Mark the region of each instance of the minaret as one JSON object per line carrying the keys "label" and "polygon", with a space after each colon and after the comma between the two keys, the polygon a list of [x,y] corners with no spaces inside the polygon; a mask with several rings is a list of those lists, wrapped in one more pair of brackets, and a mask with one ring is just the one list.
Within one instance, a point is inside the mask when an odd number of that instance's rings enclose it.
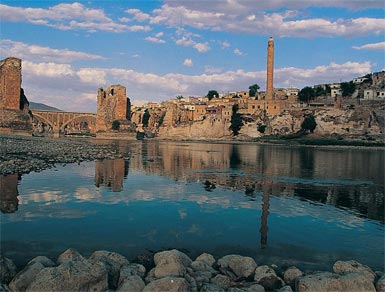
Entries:
{"label": "minaret", "polygon": [[272,37],[270,37],[268,42],[267,55],[267,74],[266,93],[266,100],[273,100],[274,98],[273,80],[274,62],[274,41]]}

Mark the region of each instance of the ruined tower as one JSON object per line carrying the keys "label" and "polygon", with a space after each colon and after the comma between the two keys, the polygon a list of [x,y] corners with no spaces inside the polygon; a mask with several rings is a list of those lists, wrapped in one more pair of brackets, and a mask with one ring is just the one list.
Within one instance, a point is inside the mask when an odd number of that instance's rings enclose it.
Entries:
{"label": "ruined tower", "polygon": [[106,131],[111,129],[113,121],[117,120],[123,122],[130,120],[130,100],[126,96],[126,88],[121,85],[113,85],[105,89],[99,88],[98,92],[97,101],[96,131]]}
{"label": "ruined tower", "polygon": [[21,84],[22,80],[21,73],[21,59],[16,58],[12,57],[9,57],[0,61],[0,107],[12,110],[17,110],[21,109]]}
{"label": "ruined tower", "polygon": [[273,80],[274,62],[274,41],[272,37],[270,37],[268,41],[267,56],[267,73],[266,92],[266,99],[269,100],[273,100],[274,98]]}

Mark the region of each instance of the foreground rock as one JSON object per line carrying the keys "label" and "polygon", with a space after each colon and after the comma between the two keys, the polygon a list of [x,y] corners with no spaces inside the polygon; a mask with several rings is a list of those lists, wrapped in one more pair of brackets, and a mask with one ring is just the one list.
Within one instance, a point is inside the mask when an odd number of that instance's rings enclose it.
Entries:
{"label": "foreground rock", "polygon": [[369,280],[365,275],[358,273],[349,273],[342,275],[340,275],[328,272],[318,272],[311,275],[304,276],[299,278],[296,283],[296,290],[299,292],[312,291],[316,292],[331,291],[343,291],[360,292],[364,291],[367,292],[376,291],[373,282]]}
{"label": "foreground rock", "polygon": [[8,284],[16,274],[16,267],[12,260],[5,257],[1,255],[0,258],[0,283],[3,283]]}
{"label": "foreground rock", "polygon": [[[0,292],[65,291],[87,291],[152,292],[174,291],[209,292],[263,292],[267,291],[286,292],[320,292],[328,291],[339,292],[346,291],[359,292],[363,291],[368,292],[385,292],[385,275],[380,271],[376,271],[376,278],[380,278],[375,284],[371,268],[354,261],[337,261],[332,268],[340,273],[322,272],[317,272],[305,274],[296,267],[291,267],[281,274],[285,282],[275,273],[281,269],[275,265],[263,265],[258,267],[252,258],[235,255],[223,256],[216,264],[214,257],[209,254],[202,254],[193,261],[185,254],[175,249],[156,253],[154,257],[155,267],[148,271],[143,265],[136,263],[130,263],[123,255],[108,251],[96,251],[88,259],[73,249],[68,249],[59,256],[56,263],[44,256],[40,256],[33,259],[10,281],[9,285],[0,282]],[[2,267],[8,266],[12,267],[11,260],[3,258]],[[7,271],[2,269],[3,275]]]}
{"label": "foreground rock", "polygon": [[249,257],[246,257],[238,255],[227,255],[218,260],[218,264],[221,268],[225,269],[229,269],[233,272],[234,272],[237,277],[241,277],[246,278],[252,275],[256,269],[257,265],[253,259]]}

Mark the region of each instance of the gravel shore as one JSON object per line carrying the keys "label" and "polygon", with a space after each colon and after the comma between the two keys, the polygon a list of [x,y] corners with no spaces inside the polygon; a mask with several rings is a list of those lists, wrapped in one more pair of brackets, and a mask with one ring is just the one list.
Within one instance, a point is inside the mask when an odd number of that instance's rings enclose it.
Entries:
{"label": "gravel shore", "polygon": [[28,137],[0,135],[0,175],[5,175],[15,173],[23,174],[33,171],[38,172],[52,167],[57,163],[79,163],[83,161],[88,161],[100,159],[111,159],[124,157],[118,151],[109,145],[100,145],[93,143],[93,140],[87,139],[58,139],[35,137]]}

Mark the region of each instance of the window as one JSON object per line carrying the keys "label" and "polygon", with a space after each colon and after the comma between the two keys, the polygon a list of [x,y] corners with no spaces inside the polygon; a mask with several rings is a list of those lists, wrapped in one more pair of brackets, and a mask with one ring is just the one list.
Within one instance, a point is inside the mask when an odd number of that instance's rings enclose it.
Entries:
{"label": "window", "polygon": [[252,109],[255,109],[255,105],[252,105]]}

